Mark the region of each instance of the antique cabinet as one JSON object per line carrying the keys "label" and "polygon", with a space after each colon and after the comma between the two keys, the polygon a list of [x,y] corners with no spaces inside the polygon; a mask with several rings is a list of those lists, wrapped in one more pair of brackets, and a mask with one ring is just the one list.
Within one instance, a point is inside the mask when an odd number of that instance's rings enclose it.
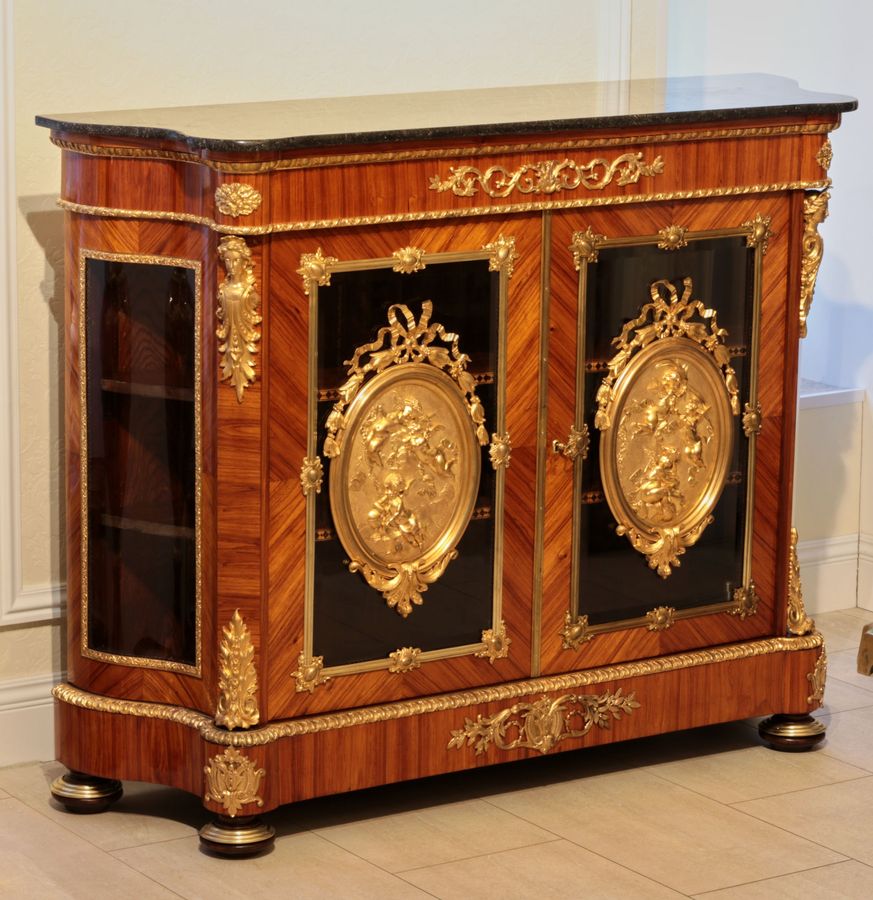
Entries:
{"label": "antique cabinet", "polygon": [[756,76],[584,85],[39,117],[63,155],[61,206],[66,212],[66,459],[69,566],[68,682],[56,687],[57,756],[72,770],[51,789],[71,810],[100,810],[120,795],[122,778],[169,784],[197,794],[217,818],[201,832],[206,847],[223,854],[256,852],[273,839],[257,814],[298,799],[744,717],[770,715],[760,731],[776,748],[804,749],[822,740],[824,728],[808,714],[821,703],[825,672],[824,643],[803,608],[790,518],[797,362],[821,254],[820,224],[827,213],[831,132],[855,100],[803,91],[784,79]]}

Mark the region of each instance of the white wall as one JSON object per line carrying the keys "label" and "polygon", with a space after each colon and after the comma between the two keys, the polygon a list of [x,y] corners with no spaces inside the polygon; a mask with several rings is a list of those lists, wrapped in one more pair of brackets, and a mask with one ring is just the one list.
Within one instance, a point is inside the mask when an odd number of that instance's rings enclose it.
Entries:
{"label": "white wall", "polygon": [[[38,113],[579,81],[662,74],[666,0],[543,0],[534,7],[520,0],[443,0],[438,4],[413,1],[404,5],[379,0],[357,5],[341,0],[312,2],[268,0],[149,0],[1,0],[3,169],[0,173],[0,335],[0,726],[16,715],[33,735],[33,706],[64,668],[61,609],[64,574],[62,454],[62,216],[55,204],[59,183],[59,153],[32,119]],[[49,707],[40,708],[40,737],[3,744],[0,763],[51,753]]]}
{"label": "white wall", "polygon": [[[857,476],[845,477],[847,443],[839,442],[834,454],[822,459],[817,478],[809,478],[808,465],[798,464],[797,504],[809,521],[833,521],[834,510],[855,503],[856,495],[834,498],[834,492],[844,492],[861,484],[856,529],[861,547],[858,604],[873,609],[873,298],[868,270],[870,254],[869,211],[873,205],[873,174],[869,160],[869,137],[873,132],[873,56],[869,45],[873,26],[873,5],[855,0],[707,0],[669,0],[667,64],[668,75],[767,72],[792,77],[807,89],[849,94],[859,99],[859,110],[844,115],[842,127],[831,136],[835,155],[829,174],[834,183],[829,218],[820,229],[826,245],[809,322],[809,336],[801,344],[801,377],[833,385],[865,389]],[[798,457],[809,449],[810,457],[821,456],[821,446],[799,444]],[[836,540],[847,536],[844,517],[831,536]],[[834,442],[834,437],[810,431],[808,440]]]}

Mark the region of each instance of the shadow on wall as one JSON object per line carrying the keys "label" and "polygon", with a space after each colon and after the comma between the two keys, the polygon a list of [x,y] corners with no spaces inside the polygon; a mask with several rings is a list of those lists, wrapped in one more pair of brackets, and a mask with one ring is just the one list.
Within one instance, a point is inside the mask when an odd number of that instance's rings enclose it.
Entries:
{"label": "shadow on wall", "polygon": [[[44,320],[49,331],[43,344],[52,351],[49,361],[48,398],[30,398],[34,402],[46,402],[54,413],[50,426],[50,464],[49,485],[54,501],[51,505],[51,522],[45,533],[55,537],[50,546],[51,572],[58,572],[58,580],[63,583],[66,573],[66,538],[64,525],[66,512],[64,445],[64,297],[65,287],[64,264],[64,213],[55,207],[56,195],[19,196],[19,208],[32,234],[43,252],[43,270],[39,285],[39,296],[26,298],[27,303],[42,302],[49,313]],[[60,661],[62,670],[66,670],[66,635],[59,634],[60,647],[53,648],[53,658]],[[26,446],[22,443],[22,452],[26,452]]]}

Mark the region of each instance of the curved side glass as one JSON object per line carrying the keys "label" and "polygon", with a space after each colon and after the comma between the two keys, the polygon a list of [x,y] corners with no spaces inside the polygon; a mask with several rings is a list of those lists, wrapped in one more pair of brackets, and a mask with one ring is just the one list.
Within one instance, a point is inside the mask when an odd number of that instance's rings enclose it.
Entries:
{"label": "curved side glass", "polygon": [[199,511],[198,506],[199,362],[195,342],[195,324],[199,317],[199,273],[196,264],[183,261],[101,255],[83,257],[83,314],[85,341],[81,354],[83,385],[83,655],[118,663],[191,671],[199,668]]}

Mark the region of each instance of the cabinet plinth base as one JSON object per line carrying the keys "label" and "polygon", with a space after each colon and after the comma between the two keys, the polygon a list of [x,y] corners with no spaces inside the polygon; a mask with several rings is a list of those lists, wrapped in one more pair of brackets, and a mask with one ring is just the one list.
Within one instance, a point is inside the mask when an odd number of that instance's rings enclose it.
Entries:
{"label": "cabinet plinth base", "polygon": [[71,772],[56,779],[51,786],[51,795],[70,812],[85,814],[102,812],[115,802],[120,799],[123,793],[121,781],[90,776],[79,772]]}
{"label": "cabinet plinth base", "polygon": [[773,749],[792,752],[802,751],[811,749],[820,743],[825,737],[826,727],[823,723],[809,715],[776,714],[759,723],[759,734]]}
{"label": "cabinet plinth base", "polygon": [[231,818],[219,815],[216,819],[203,827],[199,833],[202,848],[215,855],[233,857],[254,855],[271,849],[274,843],[275,831],[271,826],[264,824],[258,816]]}

